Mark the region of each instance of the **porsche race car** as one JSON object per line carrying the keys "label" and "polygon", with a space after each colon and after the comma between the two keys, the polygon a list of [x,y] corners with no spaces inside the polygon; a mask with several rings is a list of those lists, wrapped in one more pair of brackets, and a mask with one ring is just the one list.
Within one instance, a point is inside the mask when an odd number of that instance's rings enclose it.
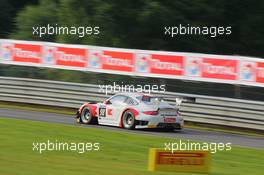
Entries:
{"label": "porsche race car", "polygon": [[107,125],[120,127],[128,129],[143,128],[163,128],[171,130],[177,129],[180,130],[184,127],[184,121],[180,114],[179,109],[179,105],[183,100],[180,98],[176,98],[176,105],[171,105],[165,101],[163,97],[148,94],[138,93],[119,93],[100,103],[86,103],[81,106],[77,112],[76,119],[78,123],[91,124]]}

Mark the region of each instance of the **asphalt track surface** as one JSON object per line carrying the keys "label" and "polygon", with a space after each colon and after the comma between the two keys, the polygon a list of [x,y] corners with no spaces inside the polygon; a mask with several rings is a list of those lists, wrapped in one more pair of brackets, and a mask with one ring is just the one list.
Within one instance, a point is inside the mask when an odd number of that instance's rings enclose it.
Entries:
{"label": "asphalt track surface", "polygon": [[27,120],[38,121],[53,123],[57,123],[69,125],[76,125],[76,127],[99,128],[97,129],[112,130],[122,132],[130,132],[138,134],[159,136],[163,137],[179,139],[187,139],[197,141],[209,142],[226,143],[230,142],[234,147],[234,145],[238,146],[256,148],[260,149],[264,149],[264,137],[251,136],[247,136],[236,134],[223,133],[223,132],[210,131],[191,129],[186,128],[182,131],[178,132],[168,132],[148,130],[126,130],[121,128],[105,126],[93,125],[76,124],[73,116],[69,115],[51,113],[43,112],[39,112],[23,110],[11,109],[6,109],[2,108],[4,109],[0,109],[0,118],[11,118]]}

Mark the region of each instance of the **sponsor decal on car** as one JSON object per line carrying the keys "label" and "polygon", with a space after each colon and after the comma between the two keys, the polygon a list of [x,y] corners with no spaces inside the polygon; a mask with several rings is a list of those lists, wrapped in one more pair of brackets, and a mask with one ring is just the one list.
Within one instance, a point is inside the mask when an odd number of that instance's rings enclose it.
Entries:
{"label": "sponsor decal on car", "polygon": [[164,122],[167,123],[175,123],[176,122],[176,118],[164,118]]}

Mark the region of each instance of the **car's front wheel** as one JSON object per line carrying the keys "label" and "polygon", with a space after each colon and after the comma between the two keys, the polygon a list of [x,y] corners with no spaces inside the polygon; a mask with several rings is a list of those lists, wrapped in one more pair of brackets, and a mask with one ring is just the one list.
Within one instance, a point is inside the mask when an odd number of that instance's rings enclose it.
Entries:
{"label": "car's front wheel", "polygon": [[135,116],[134,115],[132,111],[128,110],[126,111],[125,111],[122,117],[122,123],[124,128],[127,129],[134,129],[136,124]]}
{"label": "car's front wheel", "polygon": [[91,113],[91,109],[88,107],[84,107],[81,113],[81,114],[80,118],[82,123],[87,124],[91,124],[93,120],[92,114]]}

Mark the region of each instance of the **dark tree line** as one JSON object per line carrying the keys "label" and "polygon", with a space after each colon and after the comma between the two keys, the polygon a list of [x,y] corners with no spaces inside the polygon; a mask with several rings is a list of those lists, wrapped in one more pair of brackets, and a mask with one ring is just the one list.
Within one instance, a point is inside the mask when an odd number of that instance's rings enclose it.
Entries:
{"label": "dark tree line", "polygon": [[[264,36],[263,32],[264,24],[264,1],[260,0],[219,0],[215,1],[209,0],[179,0],[175,1],[167,0],[67,0],[32,0],[28,1],[24,0],[16,1],[1,0],[0,6],[1,28],[1,37],[31,40],[38,40],[53,41],[65,43],[70,43],[87,44],[117,47],[160,50],[197,52],[223,54],[233,54],[255,56],[262,57],[262,51],[264,44]],[[212,37],[201,35],[191,35],[179,36],[172,38],[164,35],[164,26],[178,26],[179,24],[195,26],[232,26],[232,34],[227,36]],[[32,26],[40,26],[49,24],[63,26],[100,26],[100,35],[88,36],[80,38],[76,35],[47,35],[42,38],[32,35]]]}
{"label": "dark tree line", "polygon": [[14,32],[15,24],[16,26],[15,19],[16,17],[18,12],[23,9],[26,5],[33,4],[37,4],[38,2],[38,0],[0,0],[0,38],[6,38],[10,37],[11,33]]}

